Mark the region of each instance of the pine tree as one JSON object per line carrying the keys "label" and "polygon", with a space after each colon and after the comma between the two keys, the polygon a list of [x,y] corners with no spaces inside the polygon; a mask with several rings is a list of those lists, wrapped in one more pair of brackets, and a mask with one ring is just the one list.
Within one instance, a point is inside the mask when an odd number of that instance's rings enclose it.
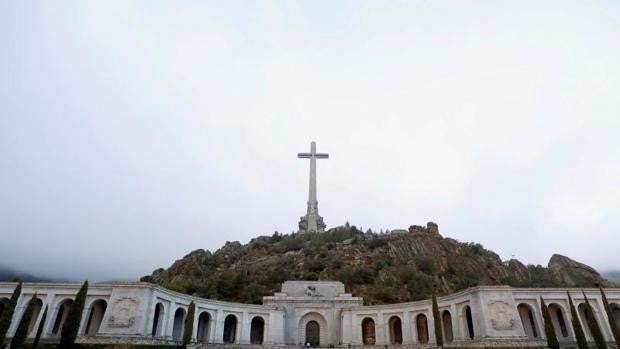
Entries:
{"label": "pine tree", "polygon": [[571,297],[569,291],[567,291],[568,298],[571,315],[571,323],[574,331],[578,346],[578,349],[588,349],[588,344],[585,336],[584,331],[579,320],[578,314]]}
{"label": "pine tree", "polygon": [[443,345],[443,337],[442,324],[438,306],[436,295],[433,289],[432,298],[432,312],[434,324],[434,328],[436,344],[437,346],[442,347]]}
{"label": "pine tree", "polygon": [[22,285],[21,280],[16,287],[0,318],[0,348],[2,348],[7,333],[10,327],[12,319],[16,305],[21,293]]}
{"label": "pine tree", "polygon": [[88,282],[86,280],[78,292],[74,301],[69,311],[61,332],[60,347],[63,348],[70,348],[77,337],[85,303],[88,287]]}
{"label": "pine tree", "polygon": [[183,337],[182,341],[182,345],[186,346],[186,345],[190,344],[193,331],[193,327],[195,312],[195,303],[192,301],[189,305],[188,309],[188,313],[187,316],[185,320]]}
{"label": "pine tree", "polygon": [[24,343],[26,338],[28,334],[28,330],[33,314],[37,299],[37,294],[35,293],[29,301],[25,309],[15,333],[12,338],[10,346],[11,349],[25,349]]}
{"label": "pine tree", "polygon": [[616,347],[620,349],[620,331],[616,322],[613,314],[612,309],[609,304],[605,294],[602,288],[603,287],[600,287],[600,291],[602,296],[602,300],[605,308],[605,311],[607,315],[609,325],[614,338],[616,343]]}
{"label": "pine tree", "polygon": [[586,320],[591,333],[594,340],[598,349],[606,349],[607,347],[606,342],[603,336],[601,329],[596,320],[593,309],[590,304],[588,299],[583,291],[582,292],[585,300],[585,304],[587,309],[590,316],[586,316]]}
{"label": "pine tree", "polygon": [[540,298],[541,304],[541,311],[543,316],[544,326],[547,342],[549,349],[559,349],[560,347],[553,325],[551,317],[547,306],[544,301],[542,297]]}
{"label": "pine tree", "polygon": [[48,306],[46,305],[45,309],[41,318],[40,321],[36,334],[36,336],[31,347],[31,349],[37,349],[40,339],[43,330],[47,315],[48,310]]}

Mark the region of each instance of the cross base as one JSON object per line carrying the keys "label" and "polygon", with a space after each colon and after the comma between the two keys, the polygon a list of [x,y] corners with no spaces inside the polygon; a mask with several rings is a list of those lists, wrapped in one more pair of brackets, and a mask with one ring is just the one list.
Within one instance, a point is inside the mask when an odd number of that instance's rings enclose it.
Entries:
{"label": "cross base", "polygon": [[304,216],[301,216],[298,224],[299,228],[299,232],[303,233],[304,232],[324,232],[326,227],[322,217],[317,214],[308,214]]}

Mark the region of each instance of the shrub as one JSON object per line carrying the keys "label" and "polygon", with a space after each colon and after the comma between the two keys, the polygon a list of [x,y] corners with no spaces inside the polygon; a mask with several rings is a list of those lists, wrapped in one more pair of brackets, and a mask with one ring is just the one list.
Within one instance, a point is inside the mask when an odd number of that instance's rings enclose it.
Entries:
{"label": "shrub", "polygon": [[590,316],[586,316],[586,320],[591,333],[594,340],[598,349],[606,349],[607,347],[606,343],[601,330],[594,316],[594,312],[588,299],[584,292],[582,292],[585,300],[585,305],[588,310]]}
{"label": "shrub", "polygon": [[410,298],[415,301],[416,300],[428,299],[429,296],[431,296],[433,289],[433,285],[432,278],[426,274],[420,273],[415,273],[411,279],[407,284],[407,287],[409,291]]}
{"label": "shrub", "polygon": [[440,315],[436,295],[433,290],[432,297],[432,312],[435,331],[436,346],[443,347],[443,338],[442,323]]}
{"label": "shrub", "polygon": [[415,261],[416,264],[419,270],[426,274],[431,275],[435,273],[436,269],[435,262],[432,257],[419,255],[421,256],[416,256]]}
{"label": "shrub", "polygon": [[577,343],[579,349],[588,349],[588,345],[583,329],[579,320],[577,312],[569,292],[567,290],[567,293],[571,315],[571,322],[575,335]]}
{"label": "shrub", "polygon": [[39,323],[35,338],[31,347],[31,349],[37,349],[41,336],[46,319],[48,310],[48,306],[46,305],[45,309]]}
{"label": "shrub", "polygon": [[0,348],[3,345],[6,335],[11,324],[11,321],[14,313],[15,307],[19,298],[21,293],[22,285],[21,280],[16,287],[0,318]]}
{"label": "shrub", "polygon": [[28,328],[30,324],[37,299],[37,294],[35,293],[31,298],[26,307],[20,321],[18,326],[14,334],[10,345],[11,349],[25,349],[24,343],[26,338],[28,334]]}
{"label": "shrub", "polygon": [[88,287],[88,282],[86,280],[78,292],[74,301],[72,304],[61,332],[60,347],[63,348],[68,348],[72,346],[77,336],[84,308]]}
{"label": "shrub", "polygon": [[602,288],[603,287],[599,287],[600,290],[603,302],[607,316],[609,325],[616,343],[616,347],[620,349],[620,330],[617,323],[616,322],[611,308],[609,304],[606,296]]}
{"label": "shrub", "polygon": [[543,316],[544,327],[545,333],[547,340],[547,342],[549,349],[559,349],[560,347],[553,325],[551,317],[547,306],[544,301],[542,297],[540,298],[541,304],[541,312]]}
{"label": "shrub", "polygon": [[182,345],[186,345],[190,344],[192,336],[194,319],[195,313],[195,302],[191,301],[188,308],[188,312],[185,320],[183,336],[182,343]]}

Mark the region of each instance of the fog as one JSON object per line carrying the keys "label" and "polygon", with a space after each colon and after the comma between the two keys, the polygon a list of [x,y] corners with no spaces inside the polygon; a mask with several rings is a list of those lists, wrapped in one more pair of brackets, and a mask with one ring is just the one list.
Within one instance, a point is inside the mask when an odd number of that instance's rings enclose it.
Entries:
{"label": "fog", "polygon": [[200,247],[214,251],[227,241],[247,242],[256,235],[293,232],[306,209],[309,161],[296,158],[316,140],[318,151],[330,153],[330,159],[318,161],[318,207],[329,228],[349,222],[365,229],[395,229],[437,221],[441,234],[463,241],[477,241],[506,259],[513,255],[525,263],[546,264],[552,253],[562,253],[601,270],[618,269],[617,239],[620,216],[620,36],[620,2],[457,2],[267,1],[253,2],[59,1],[53,2],[3,1],[0,10],[0,264],[40,276],[80,280],[136,279]]}

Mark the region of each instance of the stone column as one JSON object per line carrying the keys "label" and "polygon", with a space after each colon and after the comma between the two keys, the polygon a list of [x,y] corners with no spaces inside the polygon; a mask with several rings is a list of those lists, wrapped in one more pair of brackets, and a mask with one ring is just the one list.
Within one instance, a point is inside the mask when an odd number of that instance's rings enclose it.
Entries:
{"label": "stone column", "polygon": [[241,344],[249,344],[250,342],[250,326],[251,328],[250,322],[249,315],[247,311],[243,311],[241,318],[239,321],[239,325],[237,329],[238,336],[240,345]]}
{"label": "stone column", "polygon": [[[36,336],[36,332],[39,326],[43,314],[45,310],[47,298],[47,296],[42,299],[42,306],[36,319],[35,323],[33,327],[33,331],[27,335],[29,338],[33,338]],[[49,319],[49,308],[48,310],[47,319]],[[40,337],[43,338],[43,332]]]}
{"label": "stone column", "polygon": [[170,305],[169,313],[167,317],[166,325],[164,333],[163,332],[164,336],[172,339],[173,338],[173,334],[174,320],[176,309],[176,303],[173,299],[173,301],[171,301],[169,307]]}
{"label": "stone column", "polygon": [[56,314],[56,310],[54,306],[55,298],[56,298],[54,293],[49,293],[46,298],[46,302],[44,304],[44,308],[47,304],[48,308],[48,312],[46,322],[43,329],[42,333],[41,338],[46,338],[50,336],[52,331],[55,320]]}
{"label": "stone column", "polygon": [[218,308],[216,318],[214,322],[215,331],[213,341],[213,343],[223,343],[224,321],[224,314],[222,310]]}
{"label": "stone column", "polygon": [[599,324],[605,340],[608,341],[614,341],[614,338],[612,334],[610,329],[608,320],[604,305],[602,302],[602,297],[596,296],[591,298],[592,308],[594,313],[594,317]]}
{"label": "stone column", "polygon": [[384,319],[382,311],[377,312],[376,335],[376,345],[387,345],[389,341],[389,336],[385,330],[389,330],[388,326],[384,323]]}
{"label": "stone column", "polygon": [[[431,311],[426,314],[427,318],[428,344],[433,344],[433,346],[436,346],[435,330],[433,313],[431,308]],[[441,311],[440,313],[440,322],[441,320]],[[430,317],[428,314],[430,313]]]}
{"label": "stone column", "polygon": [[15,308],[10,326],[7,332],[7,337],[12,337],[14,334],[18,326],[23,313],[28,302],[30,297],[26,296],[22,293],[19,297]]}
{"label": "stone column", "polygon": [[404,311],[403,314],[401,326],[402,326],[402,335],[403,345],[407,345],[415,343],[413,327],[416,325],[414,323],[412,327],[411,316],[411,315],[409,311]]}
{"label": "stone column", "polygon": [[450,312],[452,327],[453,341],[461,339],[461,330],[459,324],[460,322],[458,317],[458,313],[457,309],[456,304],[452,304],[451,306],[450,304]]}
{"label": "stone column", "polygon": [[78,336],[84,335],[86,323],[89,316],[91,306],[94,299],[88,299],[88,297],[87,296],[82,314],[82,317],[80,321],[80,324],[78,332]]}
{"label": "stone column", "polygon": [[196,303],[195,308],[193,324],[191,340],[193,342],[197,342],[198,326],[199,316],[201,312],[198,308],[198,306]]}

